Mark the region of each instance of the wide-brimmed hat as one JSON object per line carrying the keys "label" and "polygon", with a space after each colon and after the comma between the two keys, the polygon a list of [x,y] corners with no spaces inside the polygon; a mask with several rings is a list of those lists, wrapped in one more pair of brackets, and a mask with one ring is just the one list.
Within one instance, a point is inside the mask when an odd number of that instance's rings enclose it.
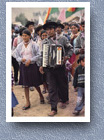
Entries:
{"label": "wide-brimmed hat", "polygon": [[69,27],[69,23],[67,22],[62,23],[65,25],[68,25]]}
{"label": "wide-brimmed hat", "polygon": [[39,31],[44,28],[43,27],[42,25],[38,25],[35,30],[36,35],[38,32]]}
{"label": "wide-brimmed hat", "polygon": [[46,30],[48,28],[52,28],[52,27],[56,28],[57,27],[57,23],[50,20],[43,25],[43,29]]}
{"label": "wide-brimmed hat", "polygon": [[64,25],[59,22],[57,22],[57,27],[61,27],[63,30],[64,26]]}
{"label": "wide-brimmed hat", "polygon": [[79,57],[79,59],[77,61],[78,65],[81,61],[82,60],[84,60],[85,56],[86,55],[81,54]]}
{"label": "wide-brimmed hat", "polygon": [[31,25],[34,25],[34,22],[32,21],[27,21],[26,25],[24,26],[28,28],[30,24]]}

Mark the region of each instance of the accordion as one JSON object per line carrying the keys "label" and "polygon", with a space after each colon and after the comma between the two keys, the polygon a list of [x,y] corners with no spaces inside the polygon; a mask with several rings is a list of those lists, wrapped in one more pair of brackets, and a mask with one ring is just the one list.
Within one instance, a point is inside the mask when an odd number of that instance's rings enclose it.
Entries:
{"label": "accordion", "polygon": [[54,67],[58,65],[62,65],[62,45],[58,44],[60,45],[52,44],[43,44],[43,57],[42,66],[45,67]]}

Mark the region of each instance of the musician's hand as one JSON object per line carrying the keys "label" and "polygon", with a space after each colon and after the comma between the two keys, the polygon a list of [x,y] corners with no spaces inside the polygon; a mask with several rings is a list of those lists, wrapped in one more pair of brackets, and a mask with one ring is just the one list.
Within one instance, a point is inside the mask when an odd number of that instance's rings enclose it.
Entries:
{"label": "musician's hand", "polygon": [[32,60],[28,60],[25,64],[26,68],[27,67],[30,65],[31,61]]}
{"label": "musician's hand", "polygon": [[25,62],[27,60],[24,58],[23,57],[22,62]]}
{"label": "musician's hand", "polygon": [[43,74],[44,74],[44,73],[42,65],[39,69],[40,73]]}

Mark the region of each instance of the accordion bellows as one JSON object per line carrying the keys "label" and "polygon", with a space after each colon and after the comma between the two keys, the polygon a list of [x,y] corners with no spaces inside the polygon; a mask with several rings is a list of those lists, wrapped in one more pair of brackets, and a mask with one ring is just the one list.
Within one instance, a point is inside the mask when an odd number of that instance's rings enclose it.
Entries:
{"label": "accordion bellows", "polygon": [[58,44],[60,45],[53,44],[49,45],[50,44],[43,44],[43,59],[42,66],[45,67],[54,67],[58,65],[62,65],[62,45]]}

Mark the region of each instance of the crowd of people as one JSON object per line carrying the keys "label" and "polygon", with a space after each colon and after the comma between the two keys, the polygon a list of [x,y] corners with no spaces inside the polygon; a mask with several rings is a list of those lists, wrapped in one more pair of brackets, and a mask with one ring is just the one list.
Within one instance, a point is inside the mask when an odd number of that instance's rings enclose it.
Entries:
{"label": "crowd of people", "polygon": [[[39,94],[41,104],[44,104],[45,102],[43,94],[47,92],[48,92],[48,94],[47,98],[49,102],[51,107],[51,111],[48,114],[48,116],[53,116],[58,113],[57,103],[60,102],[60,108],[65,109],[68,103],[69,104],[70,103],[69,98],[69,89],[68,83],[72,80],[74,89],[78,92],[75,110],[72,113],[78,116],[84,105],[84,93],[85,78],[84,80],[85,74],[85,55],[84,57],[85,49],[85,22],[83,21],[79,24],[74,22],[70,23],[64,22],[63,24],[60,22],[54,22],[48,19],[44,25],[39,25],[36,27],[34,27],[34,22],[32,21],[28,21],[25,26],[26,27],[21,27],[20,26],[18,30],[16,30],[14,25],[12,25],[12,61],[14,81],[14,85],[21,85],[24,89],[25,94],[26,102],[22,109],[26,110],[32,107],[31,106],[29,95],[29,90],[34,91],[34,86]],[[60,65],[55,65],[55,67],[45,67],[42,65],[43,59],[43,46],[45,43],[58,45],[61,44],[62,48],[62,62],[64,62]],[[14,103],[12,106],[12,116],[13,114],[13,107],[18,104],[16,97],[11,99]],[[13,87],[12,90],[12,96],[16,96],[13,92]],[[40,86],[40,85],[43,85],[43,92]],[[20,73],[20,77],[19,78],[18,73]],[[74,74],[71,72],[74,71]],[[72,64],[77,64],[75,65]]]}

